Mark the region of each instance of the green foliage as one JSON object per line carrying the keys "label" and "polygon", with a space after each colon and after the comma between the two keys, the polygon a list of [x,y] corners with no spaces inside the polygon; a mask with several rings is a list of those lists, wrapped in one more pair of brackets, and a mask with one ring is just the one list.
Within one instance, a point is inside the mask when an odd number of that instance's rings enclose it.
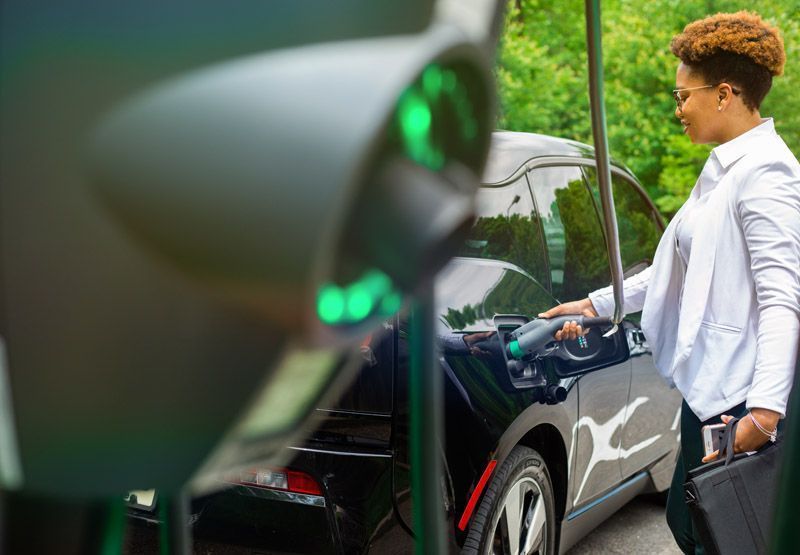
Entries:
{"label": "green foliage", "polygon": [[520,214],[500,215],[491,217],[486,216],[478,218],[470,233],[470,239],[459,254],[465,256],[497,260],[504,260],[519,266],[528,272],[540,282],[545,282],[546,278],[543,274],[543,270],[546,266],[544,259],[544,252],[531,246],[540,244],[539,231],[540,225],[537,221],[536,213],[533,212],[526,216]]}
{"label": "green foliage", "polygon": [[666,138],[666,150],[661,160],[663,168],[658,181],[662,194],[654,200],[659,209],[665,214],[674,214],[684,202],[696,180],[699,173],[697,168],[702,166],[710,153],[710,147],[705,145],[694,145],[686,135],[672,135]]}
{"label": "green foliage", "polygon": [[480,307],[467,304],[461,309],[448,308],[448,313],[442,316],[451,329],[455,329],[459,330],[467,328],[483,317],[483,315],[478,313]]}
{"label": "green foliage", "polygon": [[[787,53],[785,75],[775,79],[773,89],[762,106],[761,115],[774,117],[778,130],[795,154],[800,151],[800,0],[764,0],[757,5],[739,0],[616,0],[602,5],[605,92],[609,145],[612,156],[628,165],[636,174],[664,214],[670,217],[687,197],[708,154],[708,147],[690,145],[674,113],[675,106],[670,94],[678,61],[669,50],[670,39],[689,22],[713,13],[757,9],[764,18],[778,25],[783,32]],[[592,143],[589,112],[584,3],[573,0],[512,0],[506,15],[506,24],[496,71],[501,106],[498,127],[511,130],[545,133]]]}
{"label": "green foliage", "polygon": [[[607,285],[610,281],[608,261],[603,238],[598,235],[598,222],[587,209],[590,198],[582,180],[572,180],[567,187],[558,189],[555,193],[559,213],[564,232],[565,250],[562,289],[557,296],[561,299],[583,298],[587,292]],[[558,291],[554,284],[554,291]]]}
{"label": "green foliage", "polygon": [[[612,187],[617,219],[618,231],[623,268],[624,272],[643,263],[651,263],[660,238],[659,227],[652,221],[657,217],[646,202],[621,178],[617,175],[612,175]],[[595,168],[584,168],[597,206],[601,205],[600,195]]]}

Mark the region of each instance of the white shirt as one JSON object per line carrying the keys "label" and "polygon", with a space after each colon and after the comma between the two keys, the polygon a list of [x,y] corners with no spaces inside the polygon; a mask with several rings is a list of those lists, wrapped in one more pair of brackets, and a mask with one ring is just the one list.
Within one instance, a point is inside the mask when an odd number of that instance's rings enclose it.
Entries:
{"label": "white shirt", "polygon": [[697,231],[702,232],[704,213],[704,208],[710,198],[710,194],[723,176],[725,171],[712,151],[696,183],[696,187],[699,195],[696,201],[676,219],[676,246],[685,266],[689,264],[692,237]]}
{"label": "white shirt", "polygon": [[[699,195],[696,201],[685,210],[680,213],[675,222],[675,239],[681,274],[681,282],[685,283],[685,273],[690,259],[692,238],[695,233],[702,233],[704,222],[704,209],[711,195],[722,174],[723,170],[716,157],[712,155],[708,159],[697,181],[696,186]],[[678,308],[682,302],[683,285],[678,300]]]}
{"label": "white shirt", "polygon": [[[746,400],[748,408],[762,407],[784,414],[793,379],[800,328],[800,164],[775,131],[771,118],[755,128],[714,149],[689,198],[667,228],[658,246],[652,267],[624,281],[625,313],[643,310],[642,327],[652,349],[656,366],[667,382],[676,386],[699,419],[706,420]],[[676,224],[697,205],[700,217],[692,233],[691,252],[684,273],[681,257],[676,251]],[[614,304],[611,287],[590,293],[589,298],[600,315],[612,315]]]}

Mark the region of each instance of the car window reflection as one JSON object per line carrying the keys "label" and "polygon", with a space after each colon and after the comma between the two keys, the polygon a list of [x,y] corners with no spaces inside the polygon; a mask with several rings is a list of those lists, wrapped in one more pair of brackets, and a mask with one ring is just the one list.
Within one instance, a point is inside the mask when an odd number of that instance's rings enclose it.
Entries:
{"label": "car window reflection", "polygon": [[610,284],[610,276],[608,260],[603,232],[588,188],[578,166],[536,168],[529,173],[533,192],[541,215],[550,266],[550,273],[553,295],[562,301],[582,298],[590,291]]}

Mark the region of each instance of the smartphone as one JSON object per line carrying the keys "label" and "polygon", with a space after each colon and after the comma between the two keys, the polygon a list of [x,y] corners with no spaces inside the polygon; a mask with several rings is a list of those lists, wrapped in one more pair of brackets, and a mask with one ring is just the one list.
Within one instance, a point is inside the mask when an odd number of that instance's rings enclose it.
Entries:
{"label": "smartphone", "polygon": [[720,439],[727,425],[720,423],[722,424],[706,425],[701,428],[705,457],[720,449]]}

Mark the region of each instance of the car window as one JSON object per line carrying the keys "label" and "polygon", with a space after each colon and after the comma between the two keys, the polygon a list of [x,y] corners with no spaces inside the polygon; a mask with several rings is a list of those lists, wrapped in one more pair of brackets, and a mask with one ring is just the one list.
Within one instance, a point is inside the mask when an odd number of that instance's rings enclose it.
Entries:
{"label": "car window", "polygon": [[497,314],[514,314],[534,317],[538,314],[547,310],[553,306],[553,298],[544,288],[529,277],[516,271],[509,269],[505,273],[502,279],[486,297],[483,304],[484,312],[493,316]]}
{"label": "car window", "polygon": [[493,328],[493,317],[498,314],[535,315],[553,306],[554,300],[547,290],[528,275],[508,264],[465,258],[455,258],[440,272],[436,282],[436,298],[438,319],[443,331],[450,330],[472,332],[485,331]]}
{"label": "car window", "polygon": [[546,258],[537,215],[526,179],[523,175],[519,180],[501,187],[482,187],[479,191],[476,200],[477,219],[466,242],[460,252],[460,256],[507,261],[525,270],[541,283],[547,283],[547,273]]}
{"label": "car window", "polygon": [[487,313],[484,308],[486,296],[492,292],[503,279],[506,269],[500,264],[482,260],[459,258],[455,258],[438,274],[435,285],[436,313],[442,330],[449,330],[473,332],[491,330],[494,313]]}
{"label": "car window", "polygon": [[548,255],[553,296],[563,302],[583,298],[591,291],[610,284],[610,273],[604,237],[600,221],[580,167],[576,166],[556,166],[532,169],[528,174],[541,219]]}
{"label": "car window", "polygon": [[[661,233],[660,219],[658,215],[638,190],[620,174],[612,173],[612,184],[620,243],[623,270],[626,277],[639,272],[651,264]],[[584,170],[596,201],[598,210],[601,206],[595,168],[586,166]]]}

